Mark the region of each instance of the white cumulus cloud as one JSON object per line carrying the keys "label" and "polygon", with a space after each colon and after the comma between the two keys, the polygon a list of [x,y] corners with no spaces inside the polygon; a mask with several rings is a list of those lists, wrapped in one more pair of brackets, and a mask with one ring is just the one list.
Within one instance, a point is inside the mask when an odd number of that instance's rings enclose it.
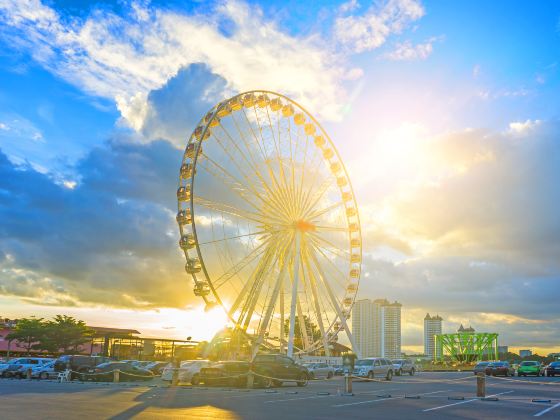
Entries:
{"label": "white cumulus cloud", "polygon": [[334,30],[336,39],[345,47],[357,53],[372,50],[379,47],[384,44],[387,39],[391,34],[400,33],[413,22],[421,18],[425,13],[424,9],[420,2],[413,0],[391,0],[380,5],[375,3],[361,16],[353,15],[340,17],[336,20]]}
{"label": "white cumulus cloud", "polygon": [[436,39],[431,39],[426,42],[414,45],[410,41],[406,41],[402,43],[398,43],[394,50],[384,55],[385,58],[398,61],[401,60],[424,60],[428,58],[433,51],[433,44]]}
{"label": "white cumulus cloud", "polygon": [[[258,88],[280,91],[302,102],[311,110],[323,118],[336,119],[343,100],[343,91],[339,85],[346,72],[332,51],[324,48],[324,44],[316,37],[296,37],[282,31],[275,22],[267,21],[258,8],[236,0],[229,0],[219,4],[205,15],[192,15],[133,3],[124,16],[105,10],[97,9],[84,19],[63,17],[54,9],[36,0],[2,0],[0,4],[0,35],[10,40],[12,45],[32,55],[34,59],[47,69],[91,94],[116,100],[119,110],[134,128],[141,127],[146,113],[146,98],[150,91],[160,88],[181,69],[195,63],[205,63],[212,72],[225,79],[230,90],[241,91]],[[231,30],[219,30],[225,21]]]}

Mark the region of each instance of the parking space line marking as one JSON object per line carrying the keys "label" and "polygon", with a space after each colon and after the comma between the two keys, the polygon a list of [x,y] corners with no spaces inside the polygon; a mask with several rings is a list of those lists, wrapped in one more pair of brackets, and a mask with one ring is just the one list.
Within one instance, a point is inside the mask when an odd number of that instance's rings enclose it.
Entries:
{"label": "parking space line marking", "polygon": [[[404,395],[403,397],[385,398],[378,399],[365,401],[361,401],[352,403],[349,403],[334,405],[331,407],[340,407],[357,405],[369,403],[379,402],[389,400],[404,399]],[[442,391],[437,391],[425,393],[417,394],[415,395],[428,395],[445,392],[447,392],[450,390],[440,390]]]}
{"label": "parking space line marking", "polygon": [[[436,410],[452,406],[469,403],[475,401],[479,400],[479,398],[474,398],[467,400],[458,402],[445,405],[431,408],[422,410],[423,412],[427,412]],[[508,391],[491,395],[487,396],[488,397],[496,397],[496,396],[510,393],[514,392],[513,389],[512,391]]]}
{"label": "parking space line marking", "polygon": [[554,409],[558,407],[560,407],[560,402],[552,406],[547,408],[541,411],[534,415],[534,417],[539,417]]}
{"label": "parking space line marking", "polygon": [[264,403],[273,403],[280,402],[293,401],[310,399],[321,398],[325,398],[330,396],[332,395],[324,395],[318,396],[317,395],[313,396],[300,398],[294,398],[278,400],[274,400],[264,401]]}

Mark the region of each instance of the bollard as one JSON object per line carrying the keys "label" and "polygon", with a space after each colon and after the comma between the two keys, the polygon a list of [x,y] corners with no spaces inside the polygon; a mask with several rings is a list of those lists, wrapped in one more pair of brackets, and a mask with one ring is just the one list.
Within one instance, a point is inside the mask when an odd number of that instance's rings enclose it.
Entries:
{"label": "bollard", "polygon": [[118,383],[120,380],[120,370],[118,369],[116,369],[112,372],[114,373],[113,382]]}
{"label": "bollard", "polygon": [[172,377],[171,386],[177,386],[179,381],[179,361],[176,357],[173,361],[173,372]]}
{"label": "bollard", "polygon": [[352,377],[349,373],[345,373],[345,393],[348,394],[352,394]]}
{"label": "bollard", "polygon": [[477,397],[485,397],[486,395],[485,388],[485,384],[486,376],[484,372],[481,372],[477,374]]}
{"label": "bollard", "polygon": [[30,368],[28,368],[26,372],[26,378],[29,380],[33,379],[32,378],[32,369]]}
{"label": "bollard", "polygon": [[252,389],[254,384],[254,376],[252,372],[253,371],[249,371],[247,378],[247,388]]}

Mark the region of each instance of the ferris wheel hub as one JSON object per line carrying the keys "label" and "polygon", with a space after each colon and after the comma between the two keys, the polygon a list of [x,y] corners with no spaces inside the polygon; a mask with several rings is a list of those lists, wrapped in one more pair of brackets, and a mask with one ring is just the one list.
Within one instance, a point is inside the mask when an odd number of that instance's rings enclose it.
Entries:
{"label": "ferris wheel hub", "polygon": [[299,220],[294,222],[294,228],[299,231],[304,232],[315,231],[316,229],[315,225],[307,221],[303,220]]}

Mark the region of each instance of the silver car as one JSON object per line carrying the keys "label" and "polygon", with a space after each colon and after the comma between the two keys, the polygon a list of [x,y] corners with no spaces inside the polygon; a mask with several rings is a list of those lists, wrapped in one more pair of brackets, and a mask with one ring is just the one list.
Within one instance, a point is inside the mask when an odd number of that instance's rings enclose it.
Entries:
{"label": "silver car", "polygon": [[310,363],[303,365],[309,370],[310,379],[314,379],[322,377],[329,379],[334,376],[334,368],[326,363]]}
{"label": "silver car", "polygon": [[371,379],[376,378],[384,378],[389,381],[392,379],[394,373],[394,369],[392,361],[384,358],[374,357],[370,358],[361,359],[356,361],[354,367],[354,376],[367,378]]}

